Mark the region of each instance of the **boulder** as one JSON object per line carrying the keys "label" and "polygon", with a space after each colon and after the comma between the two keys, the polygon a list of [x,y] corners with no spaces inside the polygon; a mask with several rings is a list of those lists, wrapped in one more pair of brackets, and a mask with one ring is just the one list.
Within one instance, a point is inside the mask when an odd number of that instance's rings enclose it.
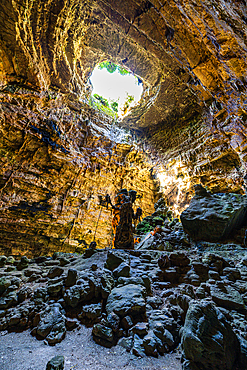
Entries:
{"label": "boulder", "polygon": [[12,306],[17,304],[18,302],[18,300],[16,292],[9,292],[8,294],[6,290],[0,298],[0,310],[3,310],[8,308]]}
{"label": "boulder", "polygon": [[91,282],[86,280],[82,280],[79,285],[75,285],[69,288],[63,292],[63,297],[66,304],[71,307],[74,308],[80,303],[82,303],[88,301],[94,297],[95,288],[93,284],[91,284]]}
{"label": "boulder", "polygon": [[7,259],[7,257],[3,255],[1,256],[0,257],[0,268],[5,266]]}
{"label": "boulder", "polygon": [[101,323],[98,323],[93,326],[92,335],[93,333],[93,338],[95,341],[97,343],[103,346],[107,347],[111,347],[114,343],[114,337],[113,330],[109,327]]}
{"label": "boulder", "polygon": [[247,196],[236,194],[224,194],[226,193],[212,194],[205,192],[202,193],[198,192],[192,199],[188,208],[184,211],[182,213],[180,217],[185,232],[195,241],[202,240],[212,242],[217,242],[225,239],[231,232],[235,228],[240,227],[244,220],[247,209]]}
{"label": "boulder", "polygon": [[64,368],[64,356],[56,356],[54,357],[47,363],[46,370],[63,370]]}
{"label": "boulder", "polygon": [[213,303],[206,300],[203,300],[199,302],[193,301],[190,306],[186,316],[185,323],[182,334],[182,339],[181,343],[183,354],[184,363],[183,364],[183,369],[218,370],[222,369],[227,370],[236,370],[238,358],[240,351],[240,346],[236,335],[224,316],[219,309],[215,307]]}
{"label": "boulder", "polygon": [[126,330],[127,330],[133,326],[133,322],[131,317],[129,316],[125,316],[121,321],[122,327]]}
{"label": "boulder", "polygon": [[149,331],[149,333],[144,337],[143,341],[143,345],[146,355],[156,357],[158,357],[158,351],[162,354],[164,354],[164,348],[161,340],[155,335],[153,331]]}
{"label": "boulder", "polygon": [[76,284],[76,282],[78,274],[76,269],[72,269],[71,267],[68,271],[67,276],[65,280],[65,285],[66,287],[70,287]]}
{"label": "boulder", "polygon": [[141,250],[151,250],[153,249],[153,245],[155,241],[155,235],[154,235],[150,232],[147,234],[146,234],[144,238],[140,241],[136,247],[136,249]]}
{"label": "boulder", "polygon": [[145,305],[145,299],[146,291],[144,287],[142,286],[132,284],[128,284],[121,287],[117,287],[112,290],[107,300],[106,309],[107,313],[115,312],[118,316],[123,317],[129,315],[137,315],[145,313],[146,308]]}
{"label": "boulder", "polygon": [[166,352],[167,352],[171,349],[169,348],[174,348],[179,342],[179,333],[180,327],[174,318],[170,317],[168,317],[166,313],[162,310],[153,310],[150,315],[149,318],[149,326],[150,330],[153,330],[154,334],[159,338],[161,339],[165,347]]}
{"label": "boulder", "polygon": [[96,303],[98,304],[91,304],[83,306],[80,314],[78,314],[78,318],[81,320],[86,320],[92,322],[98,319],[101,315],[102,309],[102,304],[100,303]]}
{"label": "boulder", "polygon": [[114,312],[110,312],[106,319],[106,320],[108,327],[110,327],[113,331],[114,332],[116,333],[119,329],[120,325],[120,319],[118,315],[117,316]]}
{"label": "boulder", "polygon": [[170,254],[169,258],[171,265],[172,266],[185,267],[189,265],[190,261],[190,260],[187,255],[183,252],[181,252],[177,251],[179,252],[174,252]]}
{"label": "boulder", "polygon": [[11,280],[8,279],[4,277],[0,278],[0,296],[4,293],[11,284]]}
{"label": "boulder", "polygon": [[6,261],[6,264],[9,265],[13,265],[15,262],[15,258],[13,256],[9,256]]}
{"label": "boulder", "polygon": [[136,333],[133,338],[133,342],[132,353],[137,356],[140,357],[144,357],[145,355],[143,344],[143,341]]}
{"label": "boulder", "polygon": [[217,281],[217,284],[210,287],[210,291],[213,301],[218,305],[222,307],[230,310],[245,311],[246,307],[243,299],[239,292],[231,286],[227,285],[220,281]]}
{"label": "boulder", "polygon": [[127,352],[130,352],[131,349],[133,344],[133,339],[130,335],[130,337],[126,337],[120,338],[119,342],[118,340],[118,345],[126,349]]}
{"label": "boulder", "polygon": [[49,277],[47,278],[53,279],[53,278],[61,276],[64,271],[65,270],[61,267],[59,266],[56,266],[52,267],[49,271],[47,276]]}
{"label": "boulder", "polygon": [[113,274],[116,278],[121,277],[129,277],[130,271],[130,267],[127,263],[123,262],[117,267],[117,268],[113,270]]}
{"label": "boulder", "polygon": [[136,334],[140,337],[143,337],[148,334],[148,332],[149,324],[146,322],[139,322],[134,326],[133,326],[129,332],[132,335]]}
{"label": "boulder", "polygon": [[29,260],[26,256],[22,256],[20,261],[18,262],[17,267],[17,268],[19,271],[27,268],[29,264]]}
{"label": "boulder", "polygon": [[32,292],[30,287],[27,287],[23,286],[18,292],[18,303],[21,303],[31,296],[31,292]]}
{"label": "boulder", "polygon": [[64,338],[66,333],[66,327],[65,325],[66,319],[62,309],[62,307],[59,303],[55,303],[50,305],[43,310],[40,314],[40,320],[37,326],[36,332],[38,336],[42,338],[47,338],[46,339],[50,345],[61,342]]}
{"label": "boulder", "polygon": [[101,276],[101,294],[103,299],[106,299],[110,293],[113,288],[115,284],[112,272],[110,270],[106,269],[104,269]]}
{"label": "boulder", "polygon": [[126,262],[127,256],[123,252],[114,250],[115,251],[108,251],[106,263],[106,268],[112,271],[118,267],[121,263]]}

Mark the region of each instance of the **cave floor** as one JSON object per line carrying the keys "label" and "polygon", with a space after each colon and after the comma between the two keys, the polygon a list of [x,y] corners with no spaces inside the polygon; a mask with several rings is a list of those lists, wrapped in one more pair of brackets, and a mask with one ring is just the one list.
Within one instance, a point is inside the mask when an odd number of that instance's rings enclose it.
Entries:
{"label": "cave floor", "polygon": [[129,353],[123,348],[118,345],[110,349],[97,345],[92,338],[91,329],[80,325],[79,330],[75,329],[71,332],[67,332],[66,337],[62,342],[53,346],[46,345],[43,340],[39,341],[35,338],[31,336],[29,330],[17,333],[15,332],[9,333],[6,331],[0,333],[0,370],[44,370],[47,363],[52,357],[59,355],[63,355],[65,359],[65,365],[64,370],[111,370],[115,369],[136,370],[181,370],[180,356],[179,352],[167,354],[160,356],[156,359],[151,357],[139,358]]}

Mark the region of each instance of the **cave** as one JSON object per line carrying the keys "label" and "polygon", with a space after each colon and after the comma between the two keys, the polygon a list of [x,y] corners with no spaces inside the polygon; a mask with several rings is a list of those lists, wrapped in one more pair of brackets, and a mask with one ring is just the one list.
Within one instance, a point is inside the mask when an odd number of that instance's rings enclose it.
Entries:
{"label": "cave", "polygon": [[[169,318],[189,327],[193,317],[201,316],[206,322],[211,317],[224,341],[224,350],[212,367],[202,335],[187,345],[186,332],[179,337],[178,331],[163,344],[154,344],[152,323],[141,308],[139,322],[134,313],[133,330],[120,312],[122,340],[132,330],[135,354],[141,361],[125,369],[158,369],[161,354],[171,362],[169,369],[198,370],[214,369],[247,370],[247,333],[246,329],[247,295],[246,225],[247,151],[247,110],[246,106],[247,66],[246,42],[247,32],[246,1],[184,0],[92,0],[2,0],[0,4],[0,232],[0,293],[17,294],[25,284],[43,285],[50,279],[58,280],[45,292],[22,292],[24,299],[2,303],[0,295],[0,331],[8,338],[18,338],[11,332],[14,327],[31,330],[35,336],[43,315],[34,310],[31,317],[25,322],[13,311],[33,295],[43,311],[50,316],[67,293],[73,286],[62,287],[60,275],[67,281],[64,274],[73,269],[77,258],[86,261],[76,272],[89,268],[93,275],[112,259],[113,267],[109,268],[115,279],[131,279],[126,261],[133,270],[138,268],[138,260],[148,270],[152,261],[159,270],[156,275],[150,270],[153,293],[146,297],[146,306],[154,310],[168,300],[168,307],[177,299],[175,306],[166,312]],[[106,60],[134,74],[143,85],[141,100],[119,120],[90,105],[91,87],[90,77],[95,67]],[[241,215],[241,224],[221,234],[225,237],[205,240],[195,234],[202,226],[198,224],[192,239],[187,236],[181,249],[173,240],[189,230],[181,226],[180,216],[189,206],[201,188],[206,189],[204,195],[237,201],[244,204]],[[151,238],[156,238],[162,227],[172,233],[158,249],[123,251],[113,250],[112,209],[106,200],[115,198],[121,189],[136,190],[135,209],[141,207],[145,220],[156,223],[142,226]],[[110,304],[106,287],[98,296],[87,296],[86,303],[96,305],[103,299],[104,316]],[[92,333],[105,348],[110,339],[100,338],[97,331],[102,331],[103,324],[96,322]],[[66,326],[74,330],[76,307],[71,304]],[[165,225],[161,226],[156,208],[162,204],[166,207]],[[0,359],[0,367],[6,370],[19,367],[14,363]],[[227,305],[219,295],[222,285],[227,285],[225,294],[233,304]],[[129,296],[135,292],[140,299],[140,286],[122,281],[121,286],[135,285]],[[183,344],[182,365],[176,353],[181,338]],[[237,350],[230,357],[226,355],[227,341]],[[176,274],[176,268],[187,276],[182,282]],[[108,287],[110,279],[105,271],[101,278]],[[201,349],[200,356],[192,352],[193,343]],[[111,345],[116,342],[115,329],[107,327],[113,333]],[[144,352],[141,342],[145,331],[146,348]],[[96,251],[88,248],[93,241],[97,244]],[[4,337],[0,338],[0,351],[4,349]],[[43,369],[45,364],[40,362],[34,369]],[[101,369],[90,363],[86,369]],[[215,219],[213,215],[209,221],[214,228]],[[57,261],[64,270],[56,271]],[[194,271],[189,278],[187,265]],[[118,269],[121,263],[125,264],[121,273]],[[69,369],[68,355],[64,368]],[[117,320],[115,307],[112,321]],[[173,351],[174,357],[164,354]],[[22,363],[20,370],[28,370]],[[117,254],[126,253],[125,259]],[[81,321],[87,316],[84,311]],[[114,265],[116,259],[122,262]]]}

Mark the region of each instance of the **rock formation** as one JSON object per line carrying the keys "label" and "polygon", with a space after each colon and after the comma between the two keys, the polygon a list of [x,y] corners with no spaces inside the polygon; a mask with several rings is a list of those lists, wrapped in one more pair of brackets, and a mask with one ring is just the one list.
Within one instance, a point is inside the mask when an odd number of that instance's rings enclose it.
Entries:
{"label": "rock formation", "polygon": [[[140,0],[115,1],[111,0],[18,0],[2,0],[0,4],[0,286],[0,330],[31,328],[33,335],[51,345],[62,341],[68,330],[73,330],[80,322],[93,325],[92,334],[95,342],[109,347],[118,343],[137,356],[149,355],[157,357],[176,348],[182,335],[183,369],[247,369],[246,310],[247,279],[245,250],[247,234],[222,246],[219,242],[246,216],[247,161],[246,108],[247,65],[246,52],[247,21],[246,1]],[[143,83],[144,91],[140,101],[122,120],[114,120],[89,105],[91,90],[89,78],[96,65],[107,59],[133,72]],[[143,220],[138,229],[140,242],[136,250],[114,251],[86,248],[94,241],[100,249],[112,246],[111,209],[104,200],[110,196],[112,200],[122,188],[138,192],[134,208],[143,209]],[[216,363],[208,357],[211,350],[223,360]],[[236,348],[228,357],[228,339]],[[183,228],[176,216],[182,212]],[[211,203],[211,214],[202,214]],[[185,210],[193,196],[196,183],[196,194],[189,207]],[[213,320],[215,327],[208,325]],[[73,253],[84,253],[83,257]]]}
{"label": "rock formation", "polygon": [[[122,137],[118,128],[87,105],[89,91],[88,80],[93,69],[98,62],[109,59],[132,71],[143,81],[144,91],[140,104],[123,120],[122,125],[130,130],[151,160],[156,160],[156,172],[161,180],[162,190],[175,211],[180,211],[187,205],[192,195],[192,185],[201,182],[214,192],[228,192],[243,193],[245,188],[246,156],[246,5],[244,0],[235,2],[215,1],[198,2],[132,1],[61,1],[3,1],[0,6],[0,17],[1,149],[1,244],[6,253],[29,252],[34,248],[43,251],[80,247],[81,243],[90,243],[98,211],[97,196],[106,192],[114,196],[122,186],[136,190],[143,189],[140,206],[148,212],[158,190],[148,172],[150,168],[141,157],[140,152],[127,143],[128,137]],[[99,225],[104,237],[110,230],[109,215],[105,211]],[[110,243],[99,239],[100,246]]]}

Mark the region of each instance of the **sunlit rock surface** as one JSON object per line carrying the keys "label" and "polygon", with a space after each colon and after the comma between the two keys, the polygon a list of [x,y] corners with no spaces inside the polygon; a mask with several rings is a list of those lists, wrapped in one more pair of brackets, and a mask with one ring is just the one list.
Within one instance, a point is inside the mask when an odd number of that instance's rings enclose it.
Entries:
{"label": "sunlit rock surface", "polygon": [[72,103],[67,97],[60,94],[43,98],[39,95],[27,90],[22,90],[18,92],[2,94],[1,127],[1,161],[0,178],[1,188],[0,247],[5,254],[27,253],[26,255],[52,252],[56,250],[79,251],[95,238],[98,247],[112,246],[111,208],[100,207],[98,196],[108,194],[113,198],[120,188],[124,187],[136,189],[138,195],[135,205],[143,208],[147,214],[154,211],[153,205],[157,196],[157,187],[150,173],[150,165],[144,162],[142,156],[131,142],[130,136],[106,118],[94,111],[86,105]]}
{"label": "sunlit rock surface", "polygon": [[[246,187],[247,142],[246,137],[246,70],[246,2],[242,0],[233,2],[208,0],[204,1],[116,1],[44,0],[30,1],[2,0],[0,6],[0,18],[1,152],[1,243],[6,252],[15,253],[15,249],[25,252],[35,247],[43,251],[57,248],[57,243],[64,248],[92,240],[100,210],[97,204],[97,193],[114,195],[120,187],[143,189],[143,196],[138,204],[144,208],[147,214],[152,213],[152,205],[158,190],[156,180],[160,180],[161,189],[175,212],[180,213],[191,201],[193,184],[201,183],[214,192],[231,192],[243,194]],[[96,64],[105,60],[111,60],[134,72],[143,81],[144,91],[140,104],[123,120],[122,125],[130,129],[150,164],[145,164],[137,150],[130,147],[130,143],[119,139],[120,133],[85,104],[90,91],[88,79]],[[110,244],[110,211],[103,212],[100,218],[98,239],[101,246]],[[154,169],[149,173],[151,161]]]}

